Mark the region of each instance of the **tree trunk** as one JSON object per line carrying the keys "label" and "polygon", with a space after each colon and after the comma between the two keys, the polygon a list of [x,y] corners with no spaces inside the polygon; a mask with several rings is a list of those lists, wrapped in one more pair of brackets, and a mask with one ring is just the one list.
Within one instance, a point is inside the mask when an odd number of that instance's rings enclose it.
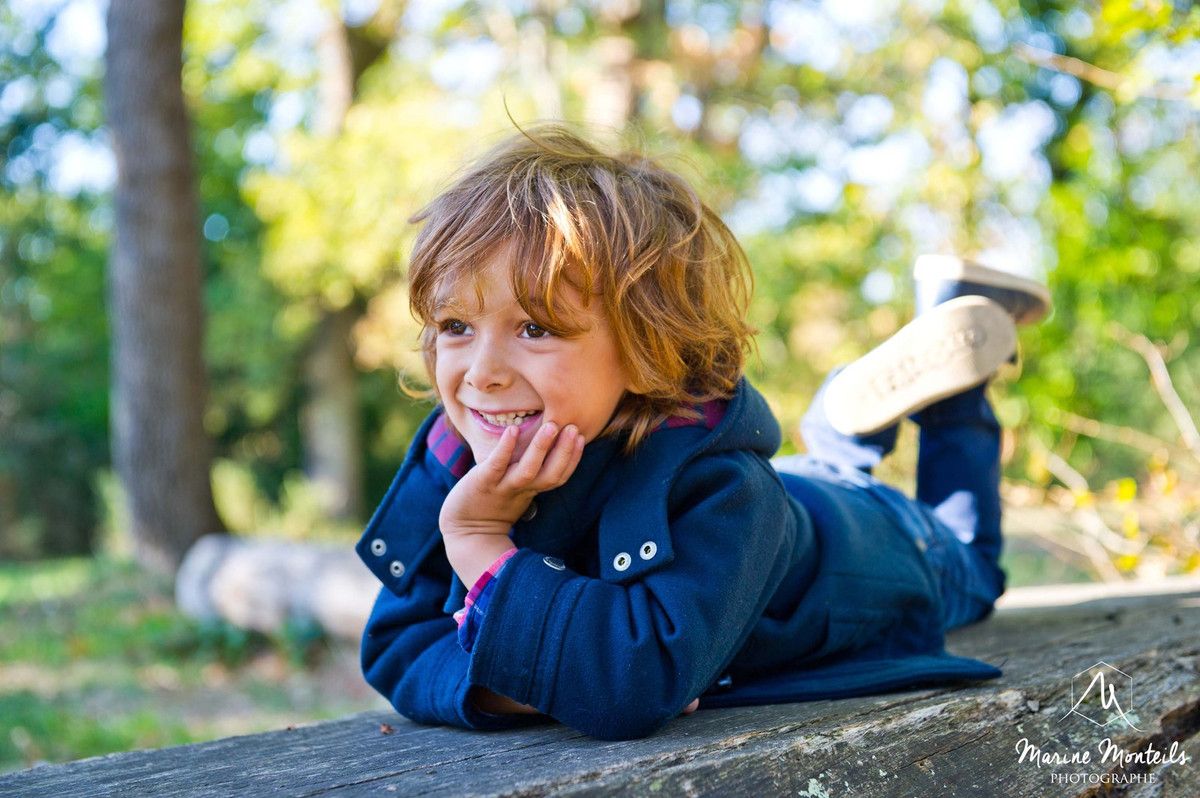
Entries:
{"label": "tree trunk", "polygon": [[319,506],[332,519],[353,519],[362,513],[363,454],[360,413],[357,389],[357,376],[352,357],[351,332],[356,313],[350,308],[335,312],[326,312],[318,327],[304,364],[306,399],[301,415],[305,472],[314,487]]}
{"label": "tree trunk", "polygon": [[183,0],[110,0],[105,85],[107,114],[118,171],[115,195],[115,234],[108,274],[112,349],[112,448],[116,470],[127,495],[135,555],[140,563],[160,572],[173,573],[189,546],[203,534],[224,529],[214,507],[210,481],[211,445],[201,424],[208,390],[202,354],[203,317],[199,217],[187,115],[181,87]]}
{"label": "tree trunk", "polygon": [[[360,406],[357,389],[357,372],[353,362],[352,327],[357,315],[351,306],[337,310],[324,308],[304,364],[305,403],[301,415],[305,473],[314,486],[319,506],[328,517],[340,520],[352,520],[362,515],[363,459]],[[353,97],[356,77],[347,30],[335,8],[327,11],[328,21],[317,47],[320,75],[314,132],[320,136],[335,137],[340,134]]]}

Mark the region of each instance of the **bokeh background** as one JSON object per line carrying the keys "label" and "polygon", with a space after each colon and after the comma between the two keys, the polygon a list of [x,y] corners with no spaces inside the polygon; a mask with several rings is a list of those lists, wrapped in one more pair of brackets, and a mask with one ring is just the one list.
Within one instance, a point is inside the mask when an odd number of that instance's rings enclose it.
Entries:
{"label": "bokeh background", "polygon": [[[672,0],[343,0],[188,0],[180,26],[158,25],[152,36],[128,22],[183,3],[145,3],[133,17],[101,0],[6,0],[0,21],[0,769],[266,729],[383,705],[358,679],[353,643],[299,621],[266,632],[182,615],[174,604],[171,579],[188,545],[204,531],[351,546],[429,407],[398,390],[398,373],[421,377],[404,285],[406,253],[416,231],[406,222],[468,157],[521,126],[566,119],[601,142],[648,152],[685,174],[738,234],[755,268],[757,349],[750,371],[784,424],[787,451],[802,451],[795,425],[824,373],[890,335],[911,316],[910,266],[919,252],[955,252],[1049,283],[1056,311],[1021,335],[1022,360],[993,389],[1003,424],[1010,582],[1155,580],[1200,569],[1200,345],[1200,8],[1161,0],[1076,3],[1002,0],[770,0],[763,2]],[[122,189],[155,206],[177,201],[160,181],[130,180],[139,158],[118,159],[122,135],[142,129],[164,100],[105,67],[106,45],[118,42],[144,64],[179,76],[184,105],[173,175],[184,174],[183,234],[168,236],[159,263],[197,263],[195,280],[157,280],[132,297],[114,277],[118,232],[133,242],[155,231],[119,209]],[[199,345],[194,411],[171,401],[147,411],[119,370],[112,331],[160,300],[204,323],[142,343],[138,357],[150,374],[188,368],[187,349]],[[151,511],[129,499],[182,454],[212,489],[208,507],[167,501]],[[163,459],[118,457],[139,429],[161,435]],[[915,450],[909,433],[885,476],[910,486]],[[162,431],[176,422],[201,432],[186,446]],[[127,271],[167,268],[138,261],[136,245]],[[116,417],[133,418],[133,433],[114,431]]]}

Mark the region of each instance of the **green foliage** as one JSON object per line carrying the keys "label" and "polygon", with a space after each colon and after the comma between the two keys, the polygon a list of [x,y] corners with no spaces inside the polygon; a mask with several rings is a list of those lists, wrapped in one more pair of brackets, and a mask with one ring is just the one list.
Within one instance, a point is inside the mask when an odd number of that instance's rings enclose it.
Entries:
{"label": "green foliage", "polygon": [[362,689],[347,696],[330,668],[335,659],[356,671],[356,656],[305,626],[290,627],[273,639],[220,622],[198,622],[181,616],[174,607],[169,582],[140,571],[130,562],[99,558],[0,565],[0,772],[44,761],[62,761],[135,748],[159,747],[266,729],[358,711],[379,704]]}
{"label": "green foliage", "polygon": [[279,644],[285,652],[288,663],[295,668],[302,668],[312,664],[323,652],[328,642],[328,638],[319,623],[311,619],[304,620],[288,619],[278,637]]}
{"label": "green foliage", "polygon": [[[1040,490],[1064,479],[1045,468],[1049,451],[1096,489],[1126,478],[1146,489],[1165,467],[1187,475],[1192,462],[1128,335],[1142,335],[1163,347],[1177,389],[1195,415],[1200,363],[1192,332],[1200,327],[1197,162],[1199,93],[1195,56],[1200,10],[1187,4],[1122,0],[1091,5],[1006,0],[912,4],[847,17],[803,2],[648,4],[635,16],[625,4],[603,2],[568,8],[462,3],[440,15],[389,0],[346,31],[353,62],[353,98],[339,130],[318,132],[323,62],[316,34],[303,38],[268,1],[196,0],[187,7],[184,68],[206,235],[206,353],[213,388],[206,424],[218,445],[217,496],[234,527],[299,533],[326,525],[303,480],[303,365],[316,323],[332,310],[352,309],[369,497],[380,496],[427,406],[401,395],[395,374],[422,375],[404,288],[405,260],[415,231],[408,222],[460,163],[518,125],[563,116],[656,155],[681,170],[738,231],[756,272],[751,320],[761,330],[750,371],[784,424],[789,451],[803,448],[795,426],[827,370],[864,352],[909,318],[908,268],[922,250],[990,253],[1020,271],[1046,277],[1057,307],[1048,322],[1022,332],[1023,370],[995,392],[1003,421],[1016,431],[1005,474]],[[0,379],[0,432],[0,551],[27,553],[56,548],[53,535],[94,526],[93,472],[106,464],[106,339],[100,274],[109,233],[103,195],[55,193],[44,157],[18,187],[11,167],[3,169],[0,312],[4,321]],[[38,150],[36,130],[92,134],[101,121],[96,73],[74,78],[75,98],[64,107],[45,100],[63,69],[48,53],[45,35],[5,10],[5,77],[32,75],[35,98],[0,124],[0,142],[11,161]],[[1197,511],[1183,503],[1165,525],[1181,531]],[[1020,144],[1006,167],[995,142]],[[1131,429],[1162,444],[1130,446]]]}
{"label": "green foliage", "polygon": [[0,295],[0,558],[87,552],[92,542],[96,503],[90,474],[107,460],[107,330],[103,304],[103,269],[108,211],[105,199],[85,186],[69,192],[55,191],[53,185],[70,184],[74,175],[54,171],[54,155],[64,143],[92,143],[100,120],[100,102],[94,77],[69,73],[45,53],[46,28],[25,30],[8,6],[0,10],[0,83],[5,99],[24,98],[19,106],[0,116]]}
{"label": "green foliage", "polygon": [[148,630],[155,647],[174,658],[181,660],[194,658],[204,661],[217,661],[229,666],[236,666],[244,663],[262,644],[261,638],[250,631],[220,620],[178,624],[171,627]]}
{"label": "green foliage", "polygon": [[47,699],[28,691],[0,694],[0,713],[9,732],[0,742],[0,771],[17,769],[28,763],[65,761],[113,752],[178,745],[198,741],[182,724],[165,719],[155,709],[146,709],[132,713],[122,713],[102,719],[81,719],[77,698],[73,697]]}

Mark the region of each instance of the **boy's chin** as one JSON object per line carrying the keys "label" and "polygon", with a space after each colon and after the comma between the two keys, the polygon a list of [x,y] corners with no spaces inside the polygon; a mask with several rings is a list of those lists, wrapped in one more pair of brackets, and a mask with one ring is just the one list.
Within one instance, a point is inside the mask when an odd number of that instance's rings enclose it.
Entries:
{"label": "boy's chin", "polygon": [[[490,457],[497,444],[494,440],[471,447],[476,464],[482,462]],[[509,460],[510,465],[518,461],[524,453],[528,447],[528,442],[524,440],[518,440],[517,444]]]}
{"label": "boy's chin", "polygon": [[509,460],[510,464],[515,463],[521,458],[530,445],[533,434],[526,435],[525,433],[522,433],[519,438],[512,454]]}

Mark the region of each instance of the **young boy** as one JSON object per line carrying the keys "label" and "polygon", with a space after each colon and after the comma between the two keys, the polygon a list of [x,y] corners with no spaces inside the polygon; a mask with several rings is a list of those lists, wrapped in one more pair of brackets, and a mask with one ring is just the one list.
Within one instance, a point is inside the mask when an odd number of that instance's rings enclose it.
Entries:
{"label": "young boy", "polygon": [[[991,666],[945,653],[943,631],[986,615],[1003,586],[999,568],[998,427],[983,394],[988,377],[1015,352],[1014,313],[1028,322],[1049,308],[1040,286],[953,259],[923,261],[918,276],[921,315],[874,352],[831,378],[803,424],[810,455],[770,462],[781,441],[777,422],[742,372],[747,342],[748,264],[731,233],[680,177],[637,155],[608,156],[565,130],[550,128],[514,137],[490,152],[425,209],[409,272],[412,307],[425,324],[422,345],[438,405],[418,431],[408,455],[357,549],[384,585],[363,637],[363,674],[404,715],[418,721],[489,730],[553,718],[598,738],[643,737],[694,706],[711,707],[831,698],[1000,674]],[[896,423],[909,414],[923,428],[916,502],[875,481],[869,471],[894,444]]]}

